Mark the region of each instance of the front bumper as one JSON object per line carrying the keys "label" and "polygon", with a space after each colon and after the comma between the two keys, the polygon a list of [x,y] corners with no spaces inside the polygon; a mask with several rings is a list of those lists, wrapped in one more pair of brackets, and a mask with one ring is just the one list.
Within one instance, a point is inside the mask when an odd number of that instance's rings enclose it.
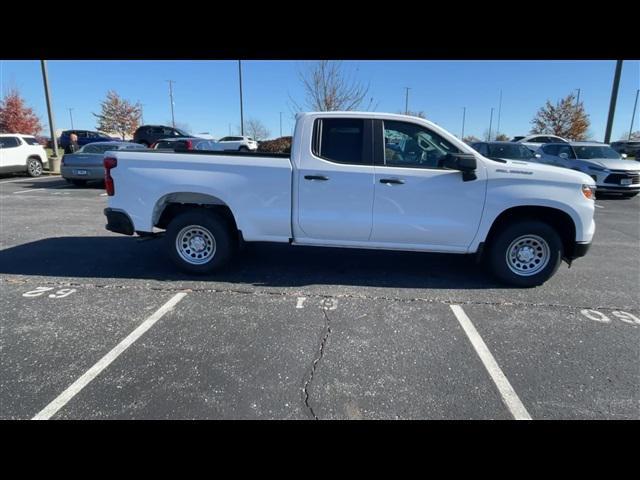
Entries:
{"label": "front bumper", "polygon": [[[103,166],[99,167],[65,166],[61,166],[61,176],[66,179],[77,180],[84,180],[91,181],[104,180],[105,171]],[[79,174],[78,171],[85,171],[87,174]]]}
{"label": "front bumper", "polygon": [[134,231],[134,227],[132,221],[126,213],[109,208],[104,208],[104,214],[107,218],[107,224],[105,228],[110,231],[126,235],[133,235]]}
{"label": "front bumper", "polygon": [[565,253],[565,258],[570,262],[581,257],[585,256],[589,250],[592,244],[591,242],[575,242],[571,251]]}

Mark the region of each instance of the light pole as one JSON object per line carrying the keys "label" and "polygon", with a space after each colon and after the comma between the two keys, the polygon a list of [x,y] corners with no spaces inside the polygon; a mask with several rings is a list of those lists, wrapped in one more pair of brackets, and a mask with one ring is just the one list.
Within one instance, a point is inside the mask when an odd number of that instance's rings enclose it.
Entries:
{"label": "light pole", "polygon": [[638,94],[640,93],[640,89],[639,88],[636,92],[636,96],[634,106],[633,112],[631,120],[631,124],[628,137],[628,140],[631,140],[632,131],[633,127],[636,109],[638,101]]}
{"label": "light pole", "polygon": [[406,92],[405,99],[405,115],[408,115],[408,100],[410,87],[405,87]]}
{"label": "light pole", "polygon": [[169,91],[171,107],[172,123],[172,127],[175,128],[174,107],[173,95],[172,90],[172,84],[176,82],[172,80],[166,80],[169,84]]}
{"label": "light pole", "polygon": [[581,90],[579,87],[577,90],[578,93],[577,97],[576,104],[578,107],[580,100],[580,96]]}
{"label": "light pole", "polygon": [[280,116],[280,137],[282,137],[282,113],[284,112],[279,112]]}
{"label": "light pole", "polygon": [[466,107],[463,107],[463,114],[462,125],[461,140],[465,139],[464,138],[465,119],[466,115]]}
{"label": "light pole", "polygon": [[500,132],[500,123],[501,113],[502,93],[502,88],[500,91],[499,105],[498,112],[497,126],[496,131],[496,137]]}
{"label": "light pole", "polygon": [[238,60],[239,83],[240,101],[240,112],[241,136],[244,136],[243,109],[243,104],[242,83],[242,77],[241,60]]}
{"label": "light pole", "polygon": [[140,126],[144,125],[143,108],[145,105],[146,104],[141,104],[138,100],[138,104],[140,107]]}
{"label": "light pole", "polygon": [[604,143],[609,143],[610,141],[612,127],[615,111],[620,79],[623,60],[616,60],[616,67],[615,71],[609,110],[608,118],[606,128]]}
{"label": "light pole", "polygon": [[74,128],[72,112],[73,108],[68,108],[70,114],[71,126],[72,131]]}
{"label": "light pole", "polygon": [[[47,68],[45,60],[41,60],[41,67],[43,78],[45,93],[49,123],[50,133],[52,141],[53,151],[53,157],[56,158],[58,157],[58,148],[57,141],[55,133],[55,129],[54,118],[52,111],[50,95]],[[53,171],[50,164],[50,171]]]}
{"label": "light pole", "polygon": [[491,108],[490,123],[489,128],[488,141],[491,141],[492,122],[493,113],[494,109],[494,107]]}

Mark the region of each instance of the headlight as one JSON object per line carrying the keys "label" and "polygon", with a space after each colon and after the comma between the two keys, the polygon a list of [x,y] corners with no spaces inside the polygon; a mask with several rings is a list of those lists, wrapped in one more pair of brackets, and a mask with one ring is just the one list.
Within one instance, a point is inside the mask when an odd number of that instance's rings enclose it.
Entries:
{"label": "headlight", "polygon": [[583,184],[581,188],[582,188],[582,192],[585,197],[590,200],[595,200],[595,188],[589,185],[585,184]]}

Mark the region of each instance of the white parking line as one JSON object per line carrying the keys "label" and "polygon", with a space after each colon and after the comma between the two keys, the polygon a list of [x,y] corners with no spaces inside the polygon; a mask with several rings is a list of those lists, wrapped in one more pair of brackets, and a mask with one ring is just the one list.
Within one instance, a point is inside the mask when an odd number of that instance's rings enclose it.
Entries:
{"label": "white parking line", "polygon": [[33,189],[29,189],[15,192],[12,193],[17,194],[26,193],[34,191],[43,190],[45,189],[43,188],[37,188]]}
{"label": "white parking line", "polygon": [[498,389],[503,401],[516,421],[517,420],[531,420],[531,417],[522,403],[506,377],[498,365],[496,361],[469,318],[464,311],[459,305],[450,305],[453,312],[462,327],[485,367]]}
{"label": "white parking line", "polygon": [[32,420],[48,420],[54,415],[122,353],[148,330],[161,318],[173,308],[180,301],[187,295],[184,291],[175,295],[167,302],[141,324],[115,347],[103,357],[98,362],[79,378],[35,416]]}

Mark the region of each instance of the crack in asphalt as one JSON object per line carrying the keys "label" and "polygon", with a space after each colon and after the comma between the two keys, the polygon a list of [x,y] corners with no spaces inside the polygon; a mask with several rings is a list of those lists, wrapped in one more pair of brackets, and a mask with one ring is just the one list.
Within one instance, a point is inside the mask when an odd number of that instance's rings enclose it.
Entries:
{"label": "crack in asphalt", "polygon": [[312,363],[309,375],[302,388],[304,405],[308,410],[310,414],[315,420],[319,420],[319,419],[309,402],[309,388],[314,378],[318,366],[324,355],[324,348],[331,332],[330,321],[325,309],[323,309],[325,324],[319,347],[317,356]]}
{"label": "crack in asphalt", "polygon": [[377,295],[355,294],[350,293],[333,295],[329,294],[308,293],[303,291],[276,291],[236,289],[228,288],[222,289],[210,288],[137,285],[107,284],[81,283],[76,282],[45,280],[34,282],[32,278],[27,279],[5,278],[0,277],[0,283],[17,284],[37,283],[39,285],[51,285],[67,287],[85,288],[133,290],[146,290],[159,292],[220,293],[243,295],[259,295],[283,297],[292,297],[305,296],[309,298],[337,298],[379,301],[401,302],[405,303],[418,302],[448,305],[455,304],[464,305],[508,306],[515,307],[556,308],[571,310],[580,309],[615,310],[638,310],[638,306],[631,305],[619,306],[591,305],[573,305],[553,303],[516,301],[512,302],[453,299],[422,298],[416,297],[412,298]]}

